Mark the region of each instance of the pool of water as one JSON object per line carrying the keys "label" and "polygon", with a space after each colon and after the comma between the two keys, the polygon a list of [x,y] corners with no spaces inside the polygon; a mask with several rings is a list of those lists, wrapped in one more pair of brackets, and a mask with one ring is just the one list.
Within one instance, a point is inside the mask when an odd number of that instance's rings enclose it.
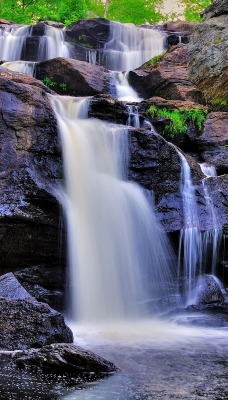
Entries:
{"label": "pool of water", "polygon": [[195,400],[205,398],[211,400],[228,399],[228,330],[224,328],[208,328],[187,326],[191,321],[191,315],[171,322],[155,320],[147,320],[135,322],[107,324],[97,326],[79,325],[70,325],[75,335],[75,343],[89,349],[113,362],[119,368],[118,372],[102,380],[88,383],[70,381],[61,382],[58,377],[35,375],[21,371],[13,372],[7,367],[2,368],[0,374],[0,400],[7,400],[78,400],[166,400],[170,399]]}

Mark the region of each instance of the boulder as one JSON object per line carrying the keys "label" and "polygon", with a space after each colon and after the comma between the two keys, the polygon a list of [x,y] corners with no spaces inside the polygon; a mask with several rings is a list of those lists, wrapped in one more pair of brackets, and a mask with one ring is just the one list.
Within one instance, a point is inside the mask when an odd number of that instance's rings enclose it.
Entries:
{"label": "boulder", "polygon": [[177,45],[177,44],[181,43],[185,44],[189,43],[190,37],[193,32],[195,28],[196,24],[192,22],[180,21],[173,21],[165,24],[164,27],[167,33],[167,42],[169,46]]}
{"label": "boulder", "polygon": [[1,193],[0,216],[0,238],[1,268],[9,270],[45,262],[47,266],[58,264],[60,260],[59,243],[59,227],[60,207],[55,194],[62,177],[62,167],[61,154],[57,131],[57,123],[49,102],[45,87],[42,83],[26,75],[5,70],[0,68],[0,187]]}
{"label": "boulder", "polygon": [[112,97],[108,95],[102,94],[101,95],[97,95],[92,98],[91,100],[89,112],[89,116],[95,118],[96,118],[110,122],[120,124],[126,124],[128,119],[128,113],[126,107],[126,105]]}
{"label": "boulder", "polygon": [[58,374],[58,378],[64,376],[69,375],[75,377],[79,376],[83,378],[83,375],[87,376],[87,380],[100,377],[105,374],[116,371],[114,364],[91,352],[83,349],[78,346],[67,344],[59,343],[44,346],[42,349],[32,349],[22,352],[18,352],[13,355],[13,361],[17,367],[41,371],[43,373],[47,373]]}
{"label": "boulder", "polygon": [[35,298],[38,301],[46,303],[56,310],[61,311],[64,309],[64,297],[66,282],[66,271],[65,266],[61,265],[45,266],[47,265],[37,265],[35,266],[31,266],[14,272],[14,274],[19,281],[31,296]]}
{"label": "boulder", "polygon": [[96,94],[105,92],[108,80],[108,76],[106,70],[102,67],[85,62],[72,59],[67,59],[58,57],[50,60],[38,63],[36,67],[36,78],[40,80],[49,79],[51,87],[56,93],[77,96],[91,96]]}
{"label": "boulder", "polygon": [[[227,99],[228,87],[228,63],[227,54],[228,32],[228,16],[226,12],[226,15],[222,15],[211,18],[200,24],[196,28],[191,38],[189,45],[189,53],[188,57],[189,63],[189,77],[199,88],[203,92],[206,99],[211,100]],[[217,1],[213,4],[216,5]],[[225,2],[227,8],[227,2]]]}
{"label": "boulder", "polygon": [[66,39],[67,41],[71,41],[75,44],[78,44],[83,47],[93,48],[97,49],[102,48],[109,38],[110,23],[111,22],[103,18],[96,18],[90,19],[79,20],[73,23],[66,27],[65,31]]}
{"label": "boulder", "polygon": [[139,96],[147,99],[153,96],[158,96],[170,100],[179,100],[190,101],[202,104],[205,104],[203,96],[199,89],[189,80],[187,70],[187,58],[188,50],[187,45],[172,46],[154,65],[149,62],[137,69],[129,72],[129,82],[137,92]]}
{"label": "boulder", "polygon": [[1,322],[0,349],[7,350],[27,349],[32,347],[39,348],[48,344],[59,342],[71,343],[73,340],[73,335],[71,331],[65,324],[63,316],[59,313],[51,308],[46,304],[37,302],[20,284],[16,278],[12,273],[4,274],[0,279],[0,318]]}
{"label": "boulder", "polygon": [[203,275],[199,277],[195,287],[193,297],[195,297],[194,302],[194,304],[201,307],[201,308],[209,306],[219,305],[223,305],[224,301],[224,298],[220,287],[218,283],[218,280],[212,275]]}

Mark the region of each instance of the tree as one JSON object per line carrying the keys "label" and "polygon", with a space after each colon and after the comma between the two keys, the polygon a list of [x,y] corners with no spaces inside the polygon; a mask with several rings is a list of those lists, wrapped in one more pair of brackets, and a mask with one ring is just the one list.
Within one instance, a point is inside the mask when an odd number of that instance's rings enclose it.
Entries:
{"label": "tree", "polygon": [[185,20],[188,21],[199,22],[201,21],[200,12],[210,5],[213,2],[210,0],[182,0],[185,5],[186,5],[185,12]]}

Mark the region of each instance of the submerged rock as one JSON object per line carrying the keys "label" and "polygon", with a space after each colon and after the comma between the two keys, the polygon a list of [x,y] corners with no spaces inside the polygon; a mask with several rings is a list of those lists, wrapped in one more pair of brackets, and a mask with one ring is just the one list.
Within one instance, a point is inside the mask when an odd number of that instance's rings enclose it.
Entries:
{"label": "submerged rock", "polygon": [[38,369],[43,373],[57,373],[59,376],[66,375],[78,376],[79,375],[83,376],[84,374],[88,377],[95,378],[108,373],[116,371],[114,364],[93,353],[75,345],[59,343],[45,346],[41,349],[33,349],[21,352],[18,352],[13,355],[13,362],[20,368]]}

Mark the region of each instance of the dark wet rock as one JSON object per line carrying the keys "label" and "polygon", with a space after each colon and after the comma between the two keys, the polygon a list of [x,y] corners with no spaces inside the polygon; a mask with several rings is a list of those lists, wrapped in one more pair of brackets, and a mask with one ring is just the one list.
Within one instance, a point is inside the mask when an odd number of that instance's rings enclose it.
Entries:
{"label": "dark wet rock", "polygon": [[[204,93],[206,100],[227,99],[228,85],[228,64],[227,55],[228,33],[228,15],[227,14],[211,18],[200,24],[196,28],[192,36],[189,45],[189,77],[200,89]],[[226,9],[227,7],[227,1],[226,3]]]}
{"label": "dark wet rock", "polygon": [[13,355],[13,362],[20,368],[38,369],[44,373],[55,373],[60,376],[65,375],[79,376],[85,374],[94,378],[117,370],[114,364],[91,352],[83,349],[75,345],[64,344],[62,343],[58,343],[45,346],[41,349],[33,349],[21,352],[18,352]]}
{"label": "dark wet rock", "polygon": [[32,347],[39,348],[48,344],[61,342],[70,344],[73,340],[73,335],[71,331],[65,324],[63,316],[59,313],[51,308],[46,304],[37,302],[23,287],[12,273],[4,274],[0,279],[0,319],[1,323],[0,342],[0,349],[8,350],[27,349]]}
{"label": "dark wet rock", "polygon": [[140,130],[131,130],[130,133],[130,179],[135,181],[141,185],[146,189],[154,192],[154,196],[155,205],[158,217],[166,231],[175,231],[181,229],[182,225],[182,202],[179,189],[180,169],[181,171],[180,159],[175,148],[163,139],[160,135],[154,134],[150,131]]}
{"label": "dark wet rock", "polygon": [[89,112],[89,116],[92,117],[111,122],[119,124],[126,124],[128,117],[128,115],[126,107],[123,103],[108,95],[105,95],[101,94],[103,95],[98,95],[94,96],[91,100]]}
{"label": "dark wet rock", "polygon": [[15,83],[27,85],[34,87],[36,87],[42,90],[47,93],[54,93],[51,89],[47,87],[44,83],[26,74],[20,73],[15,72],[1,66],[0,67],[0,72],[1,85],[2,87],[3,81],[5,85],[7,85],[7,81],[6,80],[15,82]]}
{"label": "dark wet rock", "polygon": [[65,266],[61,265],[45,266],[47,265],[36,265],[15,272],[14,274],[19,281],[31,296],[32,296],[38,301],[46,303],[58,311],[62,311],[64,307],[64,295],[66,288],[66,271]]}
{"label": "dark wet rock", "polygon": [[6,298],[0,298],[0,315],[1,325],[0,348],[6,350],[12,350],[33,348],[39,348],[49,344],[62,342],[69,343],[73,342],[73,335],[71,331],[65,324],[63,316],[58,312],[50,308],[47,304],[38,302],[31,297],[29,300],[17,299],[13,300]]}
{"label": "dark wet rock", "polygon": [[56,119],[50,106],[48,97],[42,83],[33,84],[34,79],[24,75],[0,69],[0,185],[1,195],[0,218],[0,237],[1,268],[10,270],[44,262],[47,266],[59,263],[60,256],[59,247],[59,226],[60,208],[54,193],[62,177],[62,165],[60,147],[57,132]]}
{"label": "dark wet rock", "polygon": [[180,21],[174,21],[172,22],[168,22],[168,23],[164,25],[164,27],[167,33],[167,42],[169,46],[177,45],[177,44],[181,43],[185,44],[189,43],[190,37],[193,32],[195,28],[196,24],[192,22]]}
{"label": "dark wet rock", "polygon": [[220,287],[218,283],[218,282],[213,275],[203,275],[199,277],[197,281],[196,286],[193,292],[193,298],[195,295],[194,304],[197,306],[201,309],[213,305],[213,306],[217,305],[223,305],[224,303],[224,298]]}
{"label": "dark wet rock", "polygon": [[52,88],[56,93],[77,96],[89,96],[105,92],[108,80],[107,71],[103,67],[72,59],[56,58],[38,63],[36,67],[36,79],[43,80],[48,77],[53,83]]}
{"label": "dark wet rock", "polygon": [[158,61],[153,65],[148,62],[138,69],[129,72],[129,81],[130,83],[138,93],[140,97],[147,98],[154,96],[158,96],[170,100],[182,100],[196,102],[201,104],[205,103],[203,96],[199,89],[188,79],[187,57],[188,51],[187,45],[177,45],[179,46],[174,46]]}
{"label": "dark wet rock", "polygon": [[73,43],[78,44],[83,47],[94,48],[98,49],[104,46],[104,45],[108,40],[109,37],[110,21],[102,18],[96,18],[92,19],[80,20],[73,23],[66,27],[65,31],[66,35],[66,40],[72,41]]}

